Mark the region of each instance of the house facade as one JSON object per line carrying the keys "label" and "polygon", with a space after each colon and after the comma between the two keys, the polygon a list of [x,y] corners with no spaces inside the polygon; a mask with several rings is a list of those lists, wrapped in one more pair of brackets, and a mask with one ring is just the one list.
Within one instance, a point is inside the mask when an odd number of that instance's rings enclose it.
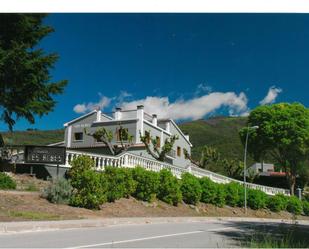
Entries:
{"label": "house facade", "polygon": [[172,150],[167,157],[166,161],[174,165],[182,167],[186,167],[190,165],[190,161],[185,158],[184,150],[187,150],[190,154],[192,145],[189,140],[189,136],[184,134],[172,119],[158,119],[156,114],[150,115],[144,111],[144,107],[141,105],[134,110],[124,110],[117,108],[114,113],[106,114],[103,113],[99,110],[95,110],[64,124],[65,130],[65,135],[64,144],[68,149],[72,150],[102,154],[111,154],[109,150],[103,142],[98,141],[91,136],[86,134],[85,130],[89,133],[93,133],[98,129],[103,127],[107,130],[112,132],[113,136],[111,143],[114,145],[120,145],[120,141],[118,133],[120,126],[128,131],[129,134],[133,136],[132,146],[127,150],[131,153],[148,158],[153,158],[146,150],[145,146],[141,141],[140,134],[144,135],[148,132],[152,138],[156,139],[158,143],[158,147],[162,147],[166,139],[173,135],[177,135],[178,138],[175,142]]}

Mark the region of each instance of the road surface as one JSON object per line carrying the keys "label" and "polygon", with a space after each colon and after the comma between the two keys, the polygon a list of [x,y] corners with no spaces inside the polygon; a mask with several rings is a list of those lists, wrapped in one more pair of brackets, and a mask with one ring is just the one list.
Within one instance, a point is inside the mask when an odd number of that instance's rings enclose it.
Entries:
{"label": "road surface", "polygon": [[81,248],[146,248],[156,247],[175,248],[236,247],[243,245],[244,241],[249,241],[252,237],[252,233],[257,233],[261,231],[266,231],[270,233],[274,236],[279,233],[293,229],[297,229],[302,232],[297,232],[298,234],[307,233],[304,237],[309,237],[309,226],[302,225],[297,226],[271,223],[263,223],[232,221],[204,221],[202,222],[189,222],[156,224],[130,225],[122,225],[94,228],[85,228],[67,229],[50,231],[32,232],[0,235],[0,247],[9,248]]}

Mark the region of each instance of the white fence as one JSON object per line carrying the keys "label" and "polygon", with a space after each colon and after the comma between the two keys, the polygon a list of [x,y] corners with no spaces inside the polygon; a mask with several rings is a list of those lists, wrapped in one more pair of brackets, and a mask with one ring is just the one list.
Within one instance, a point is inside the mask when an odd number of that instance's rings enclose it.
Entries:
{"label": "white fence", "polygon": [[[198,177],[209,177],[213,181],[217,183],[222,183],[224,184],[232,182],[236,182],[240,184],[244,184],[244,182],[233,179],[210,171],[199,168],[195,166],[190,166],[186,168],[179,167],[166,163],[136,155],[128,152],[121,154],[117,156],[111,156],[91,153],[79,152],[75,151],[67,150],[66,159],[66,163],[65,167],[70,167],[70,164],[73,159],[79,156],[84,155],[90,156],[95,162],[96,168],[98,170],[104,170],[104,166],[124,167],[128,167],[133,168],[137,166],[140,166],[146,169],[158,172],[162,169],[170,169],[173,174],[178,178],[180,178],[182,173],[188,172]],[[257,189],[262,191],[270,195],[274,195],[279,193],[289,195],[289,190],[285,189],[270,187],[267,186],[249,183],[245,183],[247,187],[253,189]]]}

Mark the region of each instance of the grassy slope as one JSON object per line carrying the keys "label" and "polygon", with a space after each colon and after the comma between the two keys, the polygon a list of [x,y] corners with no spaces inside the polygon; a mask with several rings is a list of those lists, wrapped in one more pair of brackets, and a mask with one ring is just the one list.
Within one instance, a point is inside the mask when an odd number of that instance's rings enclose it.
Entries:
{"label": "grassy slope", "polygon": [[24,145],[45,145],[62,141],[64,140],[64,130],[60,129],[58,130],[48,130],[42,131],[38,130],[30,131],[16,131],[12,133],[11,132],[7,132],[1,133],[3,137],[5,144]]}

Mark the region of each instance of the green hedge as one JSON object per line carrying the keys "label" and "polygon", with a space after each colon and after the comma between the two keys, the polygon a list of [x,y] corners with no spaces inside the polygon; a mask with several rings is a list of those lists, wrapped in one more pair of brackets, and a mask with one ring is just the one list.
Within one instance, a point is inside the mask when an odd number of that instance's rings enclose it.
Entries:
{"label": "green hedge", "polygon": [[200,201],[202,193],[202,188],[199,181],[196,177],[189,173],[183,173],[181,179],[181,190],[183,198],[183,201],[188,204],[196,204]]}
{"label": "green hedge", "polygon": [[137,183],[136,182],[133,178],[132,175],[132,170],[126,168],[106,167],[104,173],[107,183],[107,199],[109,202],[113,202],[118,199],[125,197],[127,198],[132,194],[135,192]]}
{"label": "green hedge", "polygon": [[268,198],[267,194],[259,190],[252,189],[248,189],[248,206],[255,210],[257,209],[261,209],[266,207]]}
{"label": "green hedge", "polygon": [[242,204],[242,200],[244,199],[244,193],[243,188],[240,184],[233,182],[232,183],[226,184],[225,185],[226,198],[225,200],[227,205],[234,207],[239,205]]}
{"label": "green hedge", "polygon": [[158,199],[159,199],[167,203],[172,205],[177,206],[178,204],[182,199],[182,194],[180,189],[180,185],[176,177],[172,174],[170,170],[164,169],[160,171],[159,175],[160,179],[160,183],[158,191]]}
{"label": "green hedge", "polygon": [[[140,200],[147,201],[152,201],[157,198],[169,204],[176,205],[182,200],[188,204],[196,204],[200,201],[204,203],[209,203],[221,207],[225,205],[244,207],[244,186],[238,183],[220,184],[213,182],[208,177],[198,178],[189,173],[183,173],[180,181],[168,170],[163,168],[159,173],[143,169],[145,168],[138,167],[131,169],[111,167],[106,167],[104,173],[93,172],[94,162],[90,157],[82,156],[72,161],[72,167],[69,172],[70,181],[74,189],[70,201],[71,205],[89,208],[97,208],[106,201],[112,202],[120,198],[133,196]],[[259,190],[247,189],[247,203],[250,208],[255,209],[268,208],[275,212],[286,210],[292,213],[309,215],[309,202],[305,201],[302,202],[295,197],[288,197],[281,194],[270,196]],[[0,172],[0,182],[6,182],[10,181],[8,176]]]}
{"label": "green hedge", "polygon": [[289,198],[287,204],[287,211],[294,214],[299,215],[301,214],[303,210],[302,203],[296,196],[293,196]]}
{"label": "green hedge", "polygon": [[306,216],[309,216],[309,202],[307,201],[303,201],[302,203],[303,211]]}
{"label": "green hedge", "polygon": [[160,179],[158,173],[152,171],[148,171],[143,168],[139,167],[137,167],[132,170],[132,174],[133,178],[136,182],[136,188],[132,195],[138,199],[140,200],[147,201],[151,202],[152,201],[156,198],[158,191],[160,183]]}
{"label": "green hedge", "polygon": [[71,198],[70,203],[72,206],[76,206],[91,209],[99,209],[102,204],[106,202],[107,198],[106,194],[107,192],[107,182],[105,178],[104,174],[96,172],[92,170],[86,170],[81,173],[74,181],[74,186],[72,180],[72,185],[75,189]]}
{"label": "green hedge", "polygon": [[286,210],[288,202],[288,197],[287,197],[282,194],[278,194],[269,198],[268,199],[267,206],[271,211],[276,212],[282,211]]}
{"label": "green hedge", "polygon": [[16,189],[16,182],[8,175],[2,172],[0,172],[0,189],[4,190],[11,189]]}

